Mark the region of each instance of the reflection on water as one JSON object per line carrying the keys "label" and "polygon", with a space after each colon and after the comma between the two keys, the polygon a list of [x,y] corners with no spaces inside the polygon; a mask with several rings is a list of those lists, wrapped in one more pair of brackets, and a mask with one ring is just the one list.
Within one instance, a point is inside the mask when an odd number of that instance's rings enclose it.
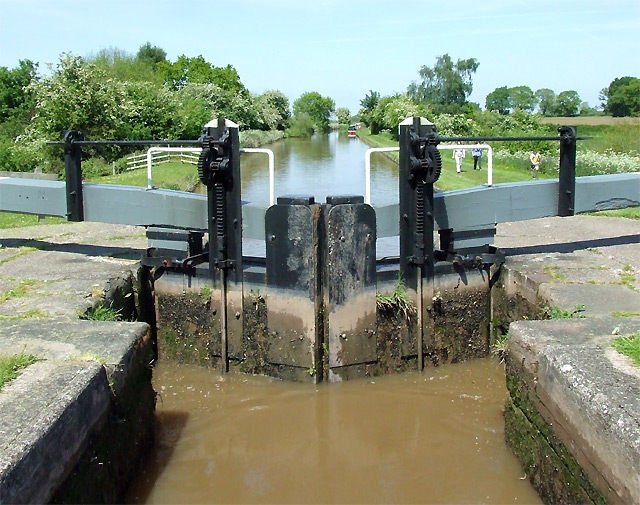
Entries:
{"label": "reflection on water", "polygon": [[[288,139],[265,146],[274,152],[275,164],[275,188],[276,196],[289,195],[314,195],[316,203],[324,203],[327,195],[341,195],[348,194],[365,196],[365,154],[368,146],[356,138],[348,138],[345,132],[335,131],[328,135],[316,135],[309,139]],[[256,205],[267,207],[269,202],[268,167],[267,158],[264,154],[243,153],[241,159],[242,199]],[[398,202],[398,166],[377,152],[372,157],[371,175],[372,201],[373,205],[385,205]]]}
{"label": "reflection on water", "polygon": [[260,376],[221,375],[209,369],[160,363],[154,372],[154,386],[160,394],[157,411],[156,446],[142,475],[131,489],[129,501],[139,503],[541,503],[528,481],[524,480],[518,463],[504,443],[502,412],[506,396],[503,367],[494,360],[485,359],[412,373],[331,384],[312,385],[284,382]]}

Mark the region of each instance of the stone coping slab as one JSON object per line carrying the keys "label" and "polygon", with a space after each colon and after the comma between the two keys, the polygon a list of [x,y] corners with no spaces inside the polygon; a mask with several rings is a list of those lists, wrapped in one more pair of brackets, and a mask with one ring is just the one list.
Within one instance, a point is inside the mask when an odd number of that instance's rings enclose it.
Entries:
{"label": "stone coping slab", "polygon": [[144,323],[84,321],[16,321],[4,323],[0,328],[0,340],[3,346],[3,354],[24,353],[36,355],[44,360],[30,366],[16,379],[0,389],[0,503],[46,503],[78,460],[86,446],[89,435],[104,423],[114,395],[123,389],[140,346],[148,332],[148,326]]}
{"label": "stone coping slab", "polygon": [[127,378],[142,359],[151,360],[148,325],[141,323],[79,320],[79,315],[97,304],[111,280],[134,272],[146,245],[144,228],[84,222],[59,224],[0,230],[0,353],[9,355],[21,353],[32,354],[43,359],[25,369],[21,375],[0,389],[0,503],[46,503],[73,468],[86,447],[89,437],[105,423],[114,396],[124,389]]}
{"label": "stone coping slab", "polygon": [[640,368],[632,364],[631,360],[616,352],[611,346],[611,341],[618,336],[628,336],[640,333],[640,317],[624,318],[606,316],[577,319],[513,322],[510,327],[509,359],[515,366],[522,365],[526,384],[531,394],[535,396],[539,411],[581,466],[611,502],[640,503]]}

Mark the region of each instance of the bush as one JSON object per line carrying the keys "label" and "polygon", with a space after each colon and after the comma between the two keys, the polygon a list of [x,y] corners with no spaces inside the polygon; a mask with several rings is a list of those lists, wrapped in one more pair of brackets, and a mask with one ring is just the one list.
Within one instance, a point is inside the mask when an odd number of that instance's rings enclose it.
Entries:
{"label": "bush", "polygon": [[260,130],[246,130],[239,133],[240,143],[241,147],[252,148],[256,148],[260,146],[275,142],[283,138],[284,136],[284,132],[277,130],[264,131]]}
{"label": "bush", "polygon": [[314,124],[313,119],[309,116],[305,114],[300,114],[293,117],[290,121],[290,126],[286,133],[286,137],[310,137],[314,132]]}

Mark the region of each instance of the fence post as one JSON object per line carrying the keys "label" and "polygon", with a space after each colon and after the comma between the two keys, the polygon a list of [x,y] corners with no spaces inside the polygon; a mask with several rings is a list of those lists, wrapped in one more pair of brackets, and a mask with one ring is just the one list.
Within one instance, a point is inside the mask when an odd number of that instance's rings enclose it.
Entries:
{"label": "fence post", "polygon": [[563,126],[558,128],[561,137],[560,144],[559,179],[558,202],[558,216],[573,216],[575,213],[575,190],[576,156],[576,138],[577,128],[574,126]]}
{"label": "fence post", "polygon": [[82,182],[81,155],[81,146],[74,143],[83,139],[82,131],[74,130],[65,130],[64,135],[65,146],[64,151],[65,169],[67,208],[67,220],[77,222],[84,220]]}

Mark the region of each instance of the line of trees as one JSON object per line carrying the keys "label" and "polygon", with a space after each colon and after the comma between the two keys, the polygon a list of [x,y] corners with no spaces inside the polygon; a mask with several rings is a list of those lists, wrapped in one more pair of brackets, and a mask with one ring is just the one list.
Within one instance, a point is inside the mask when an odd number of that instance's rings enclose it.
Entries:
{"label": "line of trees", "polygon": [[[115,48],[108,48],[84,58],[64,52],[46,77],[38,74],[38,63],[23,59],[15,69],[0,67],[0,170],[30,170],[37,166],[50,171],[63,172],[59,150],[44,145],[47,140],[61,139],[65,129],[81,129],[89,139],[198,138],[203,124],[215,117],[225,117],[234,121],[244,130],[286,130],[289,136],[305,136],[317,131],[328,132],[330,119],[335,116],[341,124],[353,121],[347,108],[336,108],[333,100],[315,91],[304,92],[293,104],[293,114],[287,97],[279,90],[270,90],[256,96],[249,93],[233,65],[216,66],[200,56],[192,57],[181,55],[174,61],[169,61],[164,50],[146,42],[135,55]],[[387,129],[396,135],[398,122],[409,116],[425,116],[436,121],[442,134],[460,134],[540,131],[540,116],[590,114],[597,112],[581,102],[578,92],[569,90],[557,94],[546,88],[534,91],[526,86],[498,87],[486,97],[485,110],[468,100],[473,88],[473,77],[480,64],[475,58],[454,60],[446,54],[438,57],[433,67],[423,66],[418,71],[419,79],[409,84],[404,92],[385,97],[372,90],[362,99],[358,119],[370,126],[372,133]],[[600,95],[604,112],[615,116],[640,115],[640,78],[622,77],[613,81]],[[127,151],[119,147],[101,147],[87,153],[109,162],[122,156]]]}
{"label": "line of trees", "polygon": [[[46,140],[61,139],[65,129],[80,129],[88,139],[193,139],[200,136],[202,125],[215,117],[225,117],[239,124],[242,129],[271,130],[287,128],[291,117],[289,99],[279,90],[270,90],[256,96],[250,95],[233,66],[216,67],[201,56],[191,58],[183,55],[173,62],[167,60],[164,50],[146,43],[135,56],[111,47],[86,58],[64,53],[46,77],[39,77],[36,64],[28,60],[21,61],[16,69],[0,68],[0,169],[10,170],[33,169],[34,165],[59,173],[62,169],[59,154],[44,145]],[[119,147],[102,147],[88,150],[88,155],[97,155],[110,162],[122,156],[127,150]]]}
{"label": "line of trees", "polygon": [[[553,90],[545,88],[534,91],[527,86],[499,87],[487,95],[484,110],[480,109],[479,105],[468,101],[473,88],[472,78],[479,66],[479,62],[473,58],[454,60],[448,55],[438,56],[434,67],[422,66],[418,72],[420,79],[409,84],[405,93],[396,93],[390,96],[382,96],[371,89],[360,102],[359,118],[369,126],[373,135],[385,129],[397,137],[397,123],[406,117],[418,115],[427,117],[438,124],[439,132],[450,135],[521,133],[543,132],[550,128],[540,124],[542,116],[560,116],[593,115],[601,112],[581,101],[579,94],[573,90],[563,91],[556,95]],[[615,80],[600,93],[604,113],[616,116],[640,115],[640,78],[624,77]]]}

